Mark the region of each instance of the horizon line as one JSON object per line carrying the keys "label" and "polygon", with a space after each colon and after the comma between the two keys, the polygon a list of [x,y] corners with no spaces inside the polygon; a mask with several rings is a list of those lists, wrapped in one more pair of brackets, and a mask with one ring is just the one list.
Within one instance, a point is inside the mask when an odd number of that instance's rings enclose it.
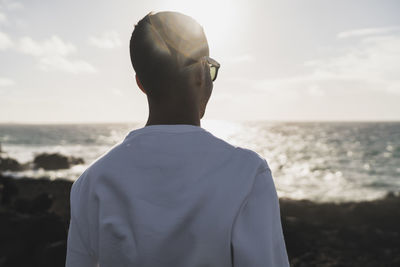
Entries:
{"label": "horizon line", "polygon": [[[379,120],[351,119],[342,120],[338,119],[333,119],[311,120],[303,119],[299,120],[293,119],[269,119],[247,120],[237,120],[215,119],[204,119],[203,123],[204,122],[209,121],[221,121],[238,123],[253,122],[258,122],[295,123],[357,123],[378,123],[391,122],[393,123],[400,122],[400,119],[383,119]],[[71,121],[51,122],[46,121],[40,122],[41,121],[33,122],[19,122],[11,121],[1,122],[0,120],[0,125],[66,125],[89,124],[137,124],[146,123],[146,121]]]}

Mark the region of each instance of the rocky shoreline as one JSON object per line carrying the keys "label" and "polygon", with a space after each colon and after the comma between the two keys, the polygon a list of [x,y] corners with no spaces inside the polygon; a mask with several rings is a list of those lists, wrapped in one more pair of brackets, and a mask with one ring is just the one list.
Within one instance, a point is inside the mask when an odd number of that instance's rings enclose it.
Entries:
{"label": "rocky shoreline", "polygon": [[35,154],[34,159],[25,163],[21,163],[17,160],[8,156],[4,156],[1,154],[5,153],[1,151],[1,143],[0,146],[0,171],[22,171],[30,169],[37,169],[41,168],[45,170],[50,170],[69,169],[72,165],[83,164],[85,163],[83,159],[79,157],[70,156],[66,156],[59,153],[43,153]]}
{"label": "rocky shoreline", "polygon": [[[291,266],[400,266],[400,196],[393,194],[388,194],[385,198],[375,201],[352,203],[325,203],[321,204],[308,201],[300,201],[288,199],[280,199],[282,223]],[[0,267],[39,266],[43,267],[50,266],[54,267],[65,266],[66,241],[69,223],[69,194],[73,182],[61,179],[53,181],[45,178],[39,179],[33,179],[28,177],[16,179],[0,175]]]}

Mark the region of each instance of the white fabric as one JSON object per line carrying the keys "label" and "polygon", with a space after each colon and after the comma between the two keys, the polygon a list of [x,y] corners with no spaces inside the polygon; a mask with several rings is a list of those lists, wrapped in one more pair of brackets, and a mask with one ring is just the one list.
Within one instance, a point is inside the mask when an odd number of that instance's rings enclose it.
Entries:
{"label": "white fabric", "polygon": [[240,267],[289,266],[281,225],[279,204],[275,187],[267,161],[258,154],[248,149],[234,146],[215,136],[200,126],[185,124],[152,125],[133,130],[126,135],[125,139],[92,163],[73,184],[70,195],[71,218],[68,236],[66,267],[117,267],[121,266],[154,267],[162,266],[185,267],[223,267],[231,266]]}

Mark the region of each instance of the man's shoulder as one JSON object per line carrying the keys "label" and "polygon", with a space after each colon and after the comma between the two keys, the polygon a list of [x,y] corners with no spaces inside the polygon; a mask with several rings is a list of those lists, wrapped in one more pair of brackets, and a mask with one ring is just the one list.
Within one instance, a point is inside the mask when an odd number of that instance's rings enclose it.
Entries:
{"label": "man's shoulder", "polygon": [[248,156],[249,157],[253,158],[258,161],[261,161],[265,159],[257,152],[248,148],[244,147],[236,146],[237,149],[241,151],[242,154],[243,152],[243,154]]}
{"label": "man's shoulder", "polygon": [[242,152],[243,157],[245,157],[252,161],[257,165],[258,171],[259,172],[264,171],[267,169],[269,169],[269,166],[266,159],[261,155],[257,152],[248,148],[242,147],[237,146],[236,149],[240,151],[241,154]]}
{"label": "man's shoulder", "polygon": [[93,161],[89,166],[88,169],[92,174],[92,176],[104,172],[104,171],[113,167],[112,164],[117,163],[123,156],[121,153],[121,149],[123,149],[124,144],[123,142],[119,142],[110,148],[102,154],[95,159]]}
{"label": "man's shoulder", "polygon": [[99,173],[101,173],[101,171],[105,166],[106,162],[110,160],[113,156],[119,149],[122,144],[122,142],[116,144],[110,148],[105,152],[96,158],[74,182],[73,186],[77,187],[82,185],[80,184],[86,184],[95,177]]}
{"label": "man's shoulder", "polygon": [[217,143],[221,146],[226,148],[235,150],[236,155],[238,155],[242,160],[246,161],[250,161],[254,163],[259,166],[260,169],[264,169],[269,168],[268,164],[265,158],[257,152],[248,148],[240,146],[235,145],[221,138],[220,138],[209,132],[210,137],[211,136],[215,143]]}

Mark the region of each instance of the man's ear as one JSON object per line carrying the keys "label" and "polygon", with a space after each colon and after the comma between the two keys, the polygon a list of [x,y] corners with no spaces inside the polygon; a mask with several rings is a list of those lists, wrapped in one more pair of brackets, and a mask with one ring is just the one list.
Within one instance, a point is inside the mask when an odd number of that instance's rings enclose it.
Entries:
{"label": "man's ear", "polygon": [[205,70],[205,66],[204,62],[202,62],[198,64],[199,65],[195,67],[194,76],[194,81],[197,86],[201,86],[205,81],[205,74],[206,74]]}
{"label": "man's ear", "polygon": [[146,92],[137,75],[136,73],[135,76],[138,87],[143,91],[143,93],[147,94],[146,93]]}

